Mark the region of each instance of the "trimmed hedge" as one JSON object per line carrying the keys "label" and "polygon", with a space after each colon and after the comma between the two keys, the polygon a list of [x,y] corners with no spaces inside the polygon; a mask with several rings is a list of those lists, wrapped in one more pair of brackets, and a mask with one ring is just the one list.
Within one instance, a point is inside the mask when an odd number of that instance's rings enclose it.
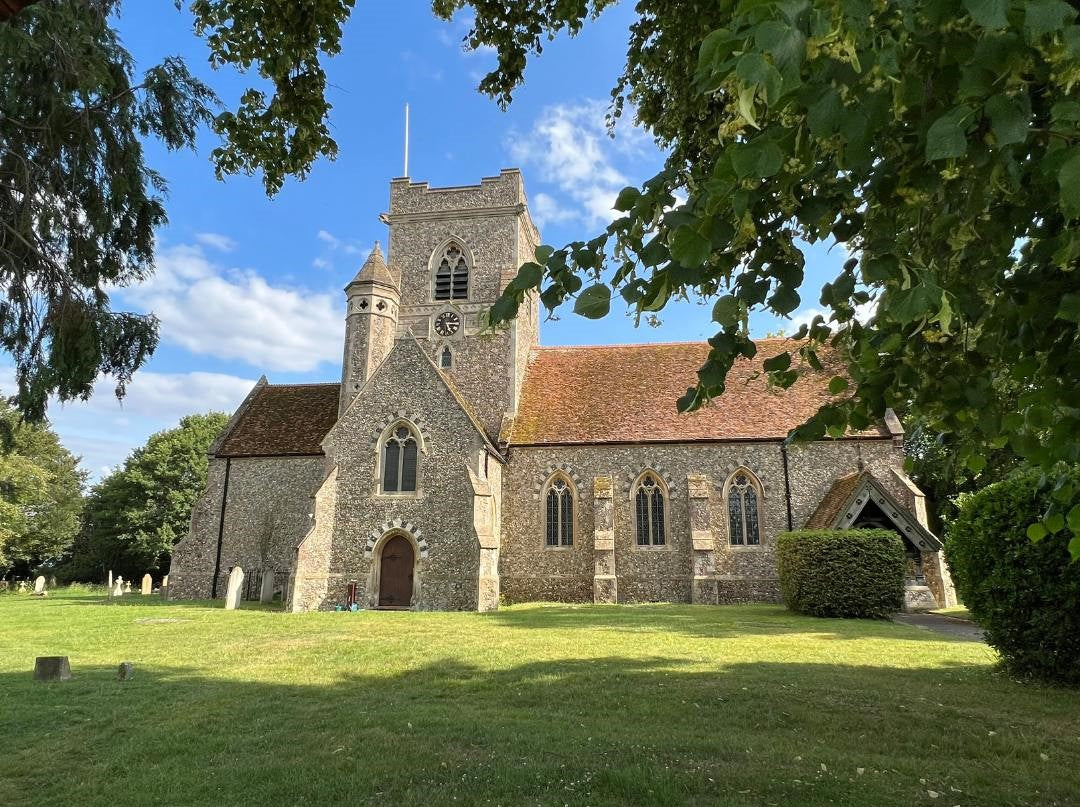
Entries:
{"label": "trimmed hedge", "polygon": [[827,617],[886,618],[902,608],[906,560],[903,542],[898,534],[887,530],[805,530],[782,533],[778,539],[778,568],[782,599],[789,609],[804,614]]}
{"label": "trimmed hedge", "polygon": [[[1038,491],[1039,471],[1023,472],[960,499],[958,514],[948,528],[945,553],[959,597],[983,629],[988,643],[1000,653],[1005,667],[1011,674],[1076,686],[1080,685],[1080,562],[1071,562],[1067,546],[1071,536],[1065,529],[1034,542],[1026,535],[1027,526],[1041,519],[1050,503],[1049,490]],[[1073,485],[1080,485],[1080,468],[1070,473]]]}

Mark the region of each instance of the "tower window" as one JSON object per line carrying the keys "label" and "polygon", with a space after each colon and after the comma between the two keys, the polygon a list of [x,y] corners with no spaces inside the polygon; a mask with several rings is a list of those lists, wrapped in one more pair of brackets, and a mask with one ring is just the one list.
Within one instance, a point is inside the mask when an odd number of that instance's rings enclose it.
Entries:
{"label": "tower window", "polygon": [[440,354],[440,367],[443,369],[452,369],[452,353],[449,346],[444,346]]}
{"label": "tower window", "polygon": [[434,296],[435,300],[467,300],[469,288],[469,266],[462,249],[458,244],[452,243],[447,246],[438,262],[435,275]]}

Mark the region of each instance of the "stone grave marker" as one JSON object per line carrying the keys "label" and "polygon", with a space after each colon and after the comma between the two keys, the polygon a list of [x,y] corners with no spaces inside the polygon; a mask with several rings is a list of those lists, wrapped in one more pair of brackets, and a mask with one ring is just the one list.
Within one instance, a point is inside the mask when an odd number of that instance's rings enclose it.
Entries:
{"label": "stone grave marker", "polygon": [[169,575],[165,574],[162,580],[161,587],[161,595],[163,599],[168,599],[168,595]]}
{"label": "stone grave marker", "polygon": [[275,573],[272,571],[265,571],[262,576],[260,595],[260,603],[272,603],[274,596]]}
{"label": "stone grave marker", "polygon": [[225,609],[232,610],[237,608],[239,604],[241,596],[244,577],[244,572],[240,566],[234,566],[229,574],[226,596]]}
{"label": "stone grave marker", "polygon": [[141,583],[141,594],[144,596],[152,594],[152,576],[148,573],[143,576]]}
{"label": "stone grave marker", "polygon": [[35,580],[33,593],[36,595],[42,595],[45,593],[46,579],[43,575],[39,575]]}
{"label": "stone grave marker", "polygon": [[107,584],[108,591],[111,593],[114,584],[113,573],[111,568],[108,573]]}
{"label": "stone grave marker", "polygon": [[72,678],[68,656],[45,656],[35,658],[34,679],[41,682],[56,681],[66,681]]}
{"label": "stone grave marker", "polygon": [[113,597],[120,597],[124,594],[123,585],[123,580],[122,576],[117,576],[114,586],[111,593]]}
{"label": "stone grave marker", "polygon": [[125,582],[125,593],[131,593],[132,589],[132,585],[130,581]]}
{"label": "stone grave marker", "polygon": [[118,668],[118,680],[123,681],[129,680],[133,677],[134,671],[134,667],[133,663],[129,661],[121,662]]}

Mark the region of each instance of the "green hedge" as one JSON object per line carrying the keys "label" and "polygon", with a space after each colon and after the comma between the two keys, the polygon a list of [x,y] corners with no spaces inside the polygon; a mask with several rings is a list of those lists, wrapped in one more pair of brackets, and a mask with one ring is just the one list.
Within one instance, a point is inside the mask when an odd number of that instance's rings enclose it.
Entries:
{"label": "green hedge", "polygon": [[[959,597],[985,632],[987,642],[996,648],[1010,674],[1080,686],[1080,562],[1071,562],[1067,546],[1071,536],[1066,529],[1033,543],[1026,534],[1027,527],[1042,518],[1050,503],[1049,490],[1038,491],[1039,471],[1024,472],[961,499],[958,514],[948,528],[945,552]],[[1080,485],[1080,468],[1070,473],[1074,485]]]}
{"label": "green hedge", "polygon": [[894,531],[878,530],[805,530],[783,533],[778,538],[778,566],[781,594],[786,605],[793,611],[816,616],[836,617],[886,618],[902,608],[906,558],[902,539]]}

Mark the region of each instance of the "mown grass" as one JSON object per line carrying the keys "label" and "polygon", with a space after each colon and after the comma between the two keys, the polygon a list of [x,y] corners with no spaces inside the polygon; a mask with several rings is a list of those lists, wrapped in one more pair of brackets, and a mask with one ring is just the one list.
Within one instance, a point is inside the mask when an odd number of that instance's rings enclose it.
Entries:
{"label": "mown grass", "polygon": [[970,612],[964,605],[957,605],[934,610],[932,613],[970,621],[974,621]]}
{"label": "mown grass", "polygon": [[[1074,805],[1080,802],[1080,693],[1017,684],[994,671],[995,658],[988,647],[894,624],[797,617],[777,607],[603,606],[518,606],[490,614],[375,612],[292,615],[254,609],[226,612],[216,603],[169,603],[134,595],[113,603],[91,594],[63,592],[44,598],[0,596],[0,804],[6,805],[480,805],[995,805]],[[35,655],[68,654],[75,680],[46,686],[31,680]],[[124,659],[135,662],[135,679],[117,682],[114,668]]]}

